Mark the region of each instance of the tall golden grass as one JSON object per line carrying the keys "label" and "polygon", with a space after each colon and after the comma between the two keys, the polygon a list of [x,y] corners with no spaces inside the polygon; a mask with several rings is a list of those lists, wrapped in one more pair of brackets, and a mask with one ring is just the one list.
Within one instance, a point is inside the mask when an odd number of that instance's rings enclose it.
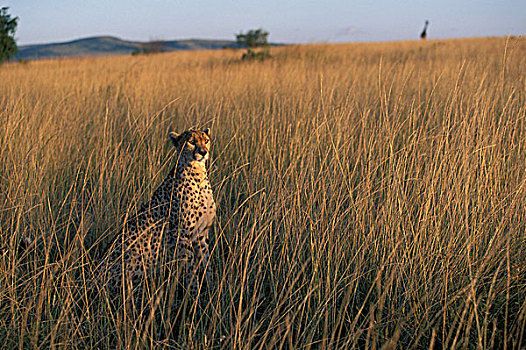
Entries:
{"label": "tall golden grass", "polygon": [[[526,345],[526,44],[525,38],[489,38],[441,41],[299,46],[273,48],[273,59],[262,62],[242,62],[238,51],[184,52],[147,56],[54,60],[0,66],[0,348],[244,348],[520,348]],[[166,139],[168,130],[182,131],[192,126],[212,128],[213,152],[209,170],[218,207],[212,254],[216,285],[202,309],[177,318],[131,319],[111,308],[106,295],[89,293],[94,269],[109,242],[120,233],[121,220],[147,200],[171,167],[173,151]]]}

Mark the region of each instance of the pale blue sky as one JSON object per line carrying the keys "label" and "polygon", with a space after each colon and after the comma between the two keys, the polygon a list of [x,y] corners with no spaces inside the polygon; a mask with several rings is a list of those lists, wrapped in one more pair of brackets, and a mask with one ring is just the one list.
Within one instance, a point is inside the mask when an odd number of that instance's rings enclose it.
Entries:
{"label": "pale blue sky", "polygon": [[234,33],[262,27],[269,31],[271,42],[298,43],[325,42],[380,41],[417,39],[426,19],[431,20],[427,38],[522,35],[526,35],[526,0],[406,0],[398,1],[376,0],[331,0],[321,1],[299,0],[132,0],[0,0],[0,6],[8,6],[12,15],[19,16],[20,20],[16,36],[19,45],[63,41],[97,35],[111,35],[131,40],[206,38],[211,39],[234,39]]}

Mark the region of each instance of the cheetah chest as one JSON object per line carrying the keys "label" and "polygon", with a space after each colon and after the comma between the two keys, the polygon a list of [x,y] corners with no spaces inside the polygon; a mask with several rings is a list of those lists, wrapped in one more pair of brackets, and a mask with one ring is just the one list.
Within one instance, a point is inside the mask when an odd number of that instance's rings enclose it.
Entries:
{"label": "cheetah chest", "polygon": [[198,237],[202,236],[206,237],[208,233],[208,229],[212,224],[216,214],[216,207],[212,192],[209,184],[207,180],[206,183],[199,190],[199,199],[197,209],[197,215],[198,219],[196,225],[196,233]]}
{"label": "cheetah chest", "polygon": [[202,180],[193,178],[182,183],[179,191],[182,195],[180,217],[183,221],[183,228],[189,236],[196,238],[207,237],[208,233],[208,228],[212,225],[216,212],[216,207],[210,185],[207,179]]}

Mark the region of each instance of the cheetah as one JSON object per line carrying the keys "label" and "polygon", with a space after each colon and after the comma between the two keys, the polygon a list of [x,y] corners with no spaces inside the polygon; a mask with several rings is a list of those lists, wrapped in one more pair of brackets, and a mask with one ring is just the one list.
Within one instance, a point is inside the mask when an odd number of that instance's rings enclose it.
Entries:
{"label": "cheetah", "polygon": [[203,278],[206,284],[210,283],[211,274],[209,266],[209,250],[208,235],[216,214],[216,207],[205,164],[209,157],[210,141],[210,129],[198,130],[191,129],[179,134],[170,131],[169,138],[176,148],[175,157],[176,163],[164,181],[155,191],[149,202],[145,203],[133,217],[125,221],[122,233],[115,241],[103,264],[104,271],[101,273],[110,289],[119,290],[130,283],[136,293],[142,280],[156,271],[164,264],[176,261],[183,264],[183,275],[184,285],[192,297],[196,297],[199,292],[198,278]]}

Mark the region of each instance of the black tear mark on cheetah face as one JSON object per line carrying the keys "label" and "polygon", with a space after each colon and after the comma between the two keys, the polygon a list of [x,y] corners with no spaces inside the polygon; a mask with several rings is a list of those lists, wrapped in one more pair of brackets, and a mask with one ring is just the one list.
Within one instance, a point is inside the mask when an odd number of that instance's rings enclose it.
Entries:
{"label": "black tear mark on cheetah face", "polygon": [[191,162],[193,161],[204,162],[209,158],[210,136],[210,132],[209,128],[204,130],[188,130],[183,132],[181,135],[174,132],[169,132],[169,137],[176,148],[179,159],[185,162]]}

